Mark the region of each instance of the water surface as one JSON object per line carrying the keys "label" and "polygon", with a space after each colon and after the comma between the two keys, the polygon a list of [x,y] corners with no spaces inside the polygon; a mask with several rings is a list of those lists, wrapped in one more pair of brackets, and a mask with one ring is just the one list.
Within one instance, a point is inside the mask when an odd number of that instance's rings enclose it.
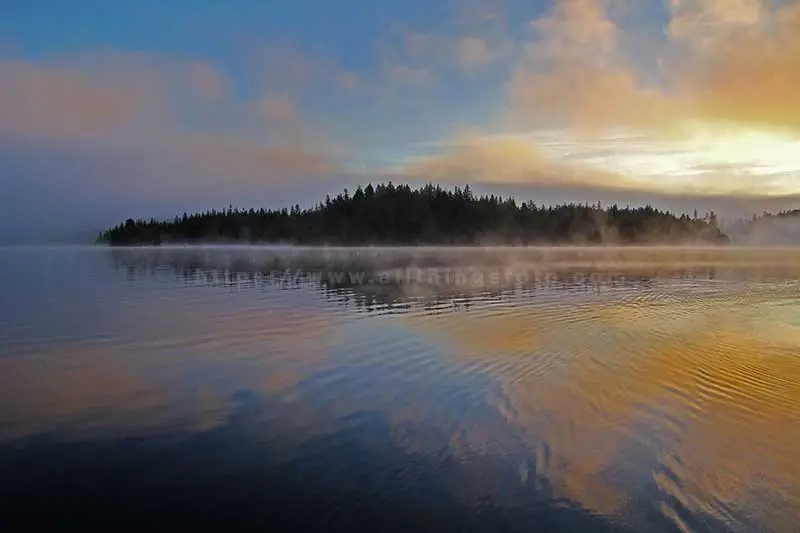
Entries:
{"label": "water surface", "polygon": [[688,531],[705,532],[798,531],[800,503],[800,252],[792,249],[294,249],[241,247],[124,249],[62,247],[0,249],[0,526],[5,530],[76,526],[106,530],[204,526],[277,531]]}

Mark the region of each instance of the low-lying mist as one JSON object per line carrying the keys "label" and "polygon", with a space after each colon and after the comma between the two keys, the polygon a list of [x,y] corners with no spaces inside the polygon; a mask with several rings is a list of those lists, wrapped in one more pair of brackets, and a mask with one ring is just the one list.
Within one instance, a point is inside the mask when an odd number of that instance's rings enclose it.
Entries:
{"label": "low-lying mist", "polygon": [[752,222],[741,222],[724,229],[733,244],[744,246],[792,246],[800,244],[800,217],[795,216],[791,217],[773,217],[765,218]]}
{"label": "low-lying mist", "polygon": [[469,298],[479,293],[521,290],[538,293],[566,288],[580,287],[591,290],[632,285],[641,286],[642,281],[676,278],[706,280],[798,279],[800,249],[791,247],[608,246],[504,247],[284,247],[259,246],[164,246],[152,247],[113,248],[109,250],[114,264],[132,274],[160,275],[169,272],[193,284],[235,287],[265,285],[287,288],[312,287],[330,293],[356,294],[373,303],[396,303],[412,301]]}

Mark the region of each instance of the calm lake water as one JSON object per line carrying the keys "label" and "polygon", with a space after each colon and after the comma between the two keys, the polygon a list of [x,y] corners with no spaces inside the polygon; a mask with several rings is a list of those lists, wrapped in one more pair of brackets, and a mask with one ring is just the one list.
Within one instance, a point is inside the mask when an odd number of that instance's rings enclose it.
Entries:
{"label": "calm lake water", "polygon": [[0,531],[79,527],[107,531],[219,526],[228,530],[299,531],[788,532],[800,529],[800,251],[773,249],[361,249],[197,248],[117,249],[77,248],[6,248],[0,256]]}

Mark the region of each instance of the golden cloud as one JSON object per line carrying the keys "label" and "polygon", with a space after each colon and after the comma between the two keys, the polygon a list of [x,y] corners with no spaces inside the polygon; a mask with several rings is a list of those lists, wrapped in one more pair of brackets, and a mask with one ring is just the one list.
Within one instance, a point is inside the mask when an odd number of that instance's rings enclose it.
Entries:
{"label": "golden cloud", "polygon": [[687,102],[686,113],[690,115],[777,128],[800,129],[800,46],[800,3],[767,12],[759,2],[749,2],[752,12],[718,21],[711,27],[715,29],[701,36],[691,29],[703,25],[689,26],[682,22],[678,30],[672,28],[686,52],[669,71],[671,82],[679,97]]}
{"label": "golden cloud", "polygon": [[623,125],[658,122],[665,113],[668,104],[659,90],[645,86],[640,76],[630,65],[620,45],[622,31],[617,23],[609,17],[611,2],[604,0],[559,0],[547,15],[531,23],[532,37],[509,85],[509,95],[512,109],[529,120],[541,124],[604,129]]}
{"label": "golden cloud", "polygon": [[545,170],[547,163],[532,143],[513,138],[500,138],[486,139],[476,135],[469,135],[454,142],[451,147],[439,154],[413,161],[406,168],[410,173],[425,176],[436,176],[444,179],[480,176],[490,172],[514,180],[523,179],[531,174],[539,174]]}
{"label": "golden cloud", "polygon": [[[612,14],[622,0],[557,0],[551,12],[531,24],[533,35],[509,85],[511,108],[535,124],[558,124],[572,128],[605,128],[627,125],[668,130],[687,121],[727,121],[743,124],[796,129],[800,123],[800,94],[796,89],[800,84],[800,5],[794,3],[776,6],[761,0],[671,0],[667,42],[651,59],[652,65],[660,65],[660,72],[644,72],[629,59],[631,51],[620,46],[629,31]],[[660,78],[660,83],[649,83],[645,80]]]}
{"label": "golden cloud", "polygon": [[402,168],[403,174],[431,180],[513,183],[531,183],[571,187],[586,186],[609,188],[634,188],[642,185],[613,171],[608,171],[576,161],[569,161],[542,150],[542,143],[533,136],[517,135],[481,135],[477,133],[468,133],[444,145],[436,146],[433,154],[406,161]]}
{"label": "golden cloud", "polygon": [[[800,2],[778,4],[760,0],[672,0],[668,7],[670,18],[665,28],[665,41],[656,46],[633,27],[631,17],[637,16],[629,0],[556,0],[549,12],[530,22],[530,37],[522,46],[507,87],[508,104],[501,129],[507,131],[559,132],[560,140],[543,144],[533,136],[524,140],[487,135],[464,142],[458,138],[449,144],[456,147],[413,162],[408,166],[410,173],[461,179],[479,176],[488,181],[552,183],[572,183],[689,193],[796,193],[792,178],[800,168],[796,145],[800,122]],[[586,145],[601,140],[607,153],[583,157]],[[642,145],[634,154],[628,144]],[[711,131],[716,142],[706,139]]]}

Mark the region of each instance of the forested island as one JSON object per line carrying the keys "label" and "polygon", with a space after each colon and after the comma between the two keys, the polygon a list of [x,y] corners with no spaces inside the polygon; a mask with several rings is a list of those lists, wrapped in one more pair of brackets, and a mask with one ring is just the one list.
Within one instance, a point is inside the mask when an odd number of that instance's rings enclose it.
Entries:
{"label": "forested island", "polygon": [[170,220],[128,220],[100,234],[96,242],[113,245],[148,245],[194,243],[264,243],[310,245],[499,245],[606,244],[725,244],[729,238],[719,229],[715,213],[701,217],[683,214],[679,216],[651,207],[627,207],[580,204],[544,205],[495,196],[474,196],[469,186],[447,189],[430,184],[414,189],[407,185],[395,185],[391,183],[358,187],[352,194],[348,190],[304,210],[298,205],[282,209],[225,209],[178,216]]}

